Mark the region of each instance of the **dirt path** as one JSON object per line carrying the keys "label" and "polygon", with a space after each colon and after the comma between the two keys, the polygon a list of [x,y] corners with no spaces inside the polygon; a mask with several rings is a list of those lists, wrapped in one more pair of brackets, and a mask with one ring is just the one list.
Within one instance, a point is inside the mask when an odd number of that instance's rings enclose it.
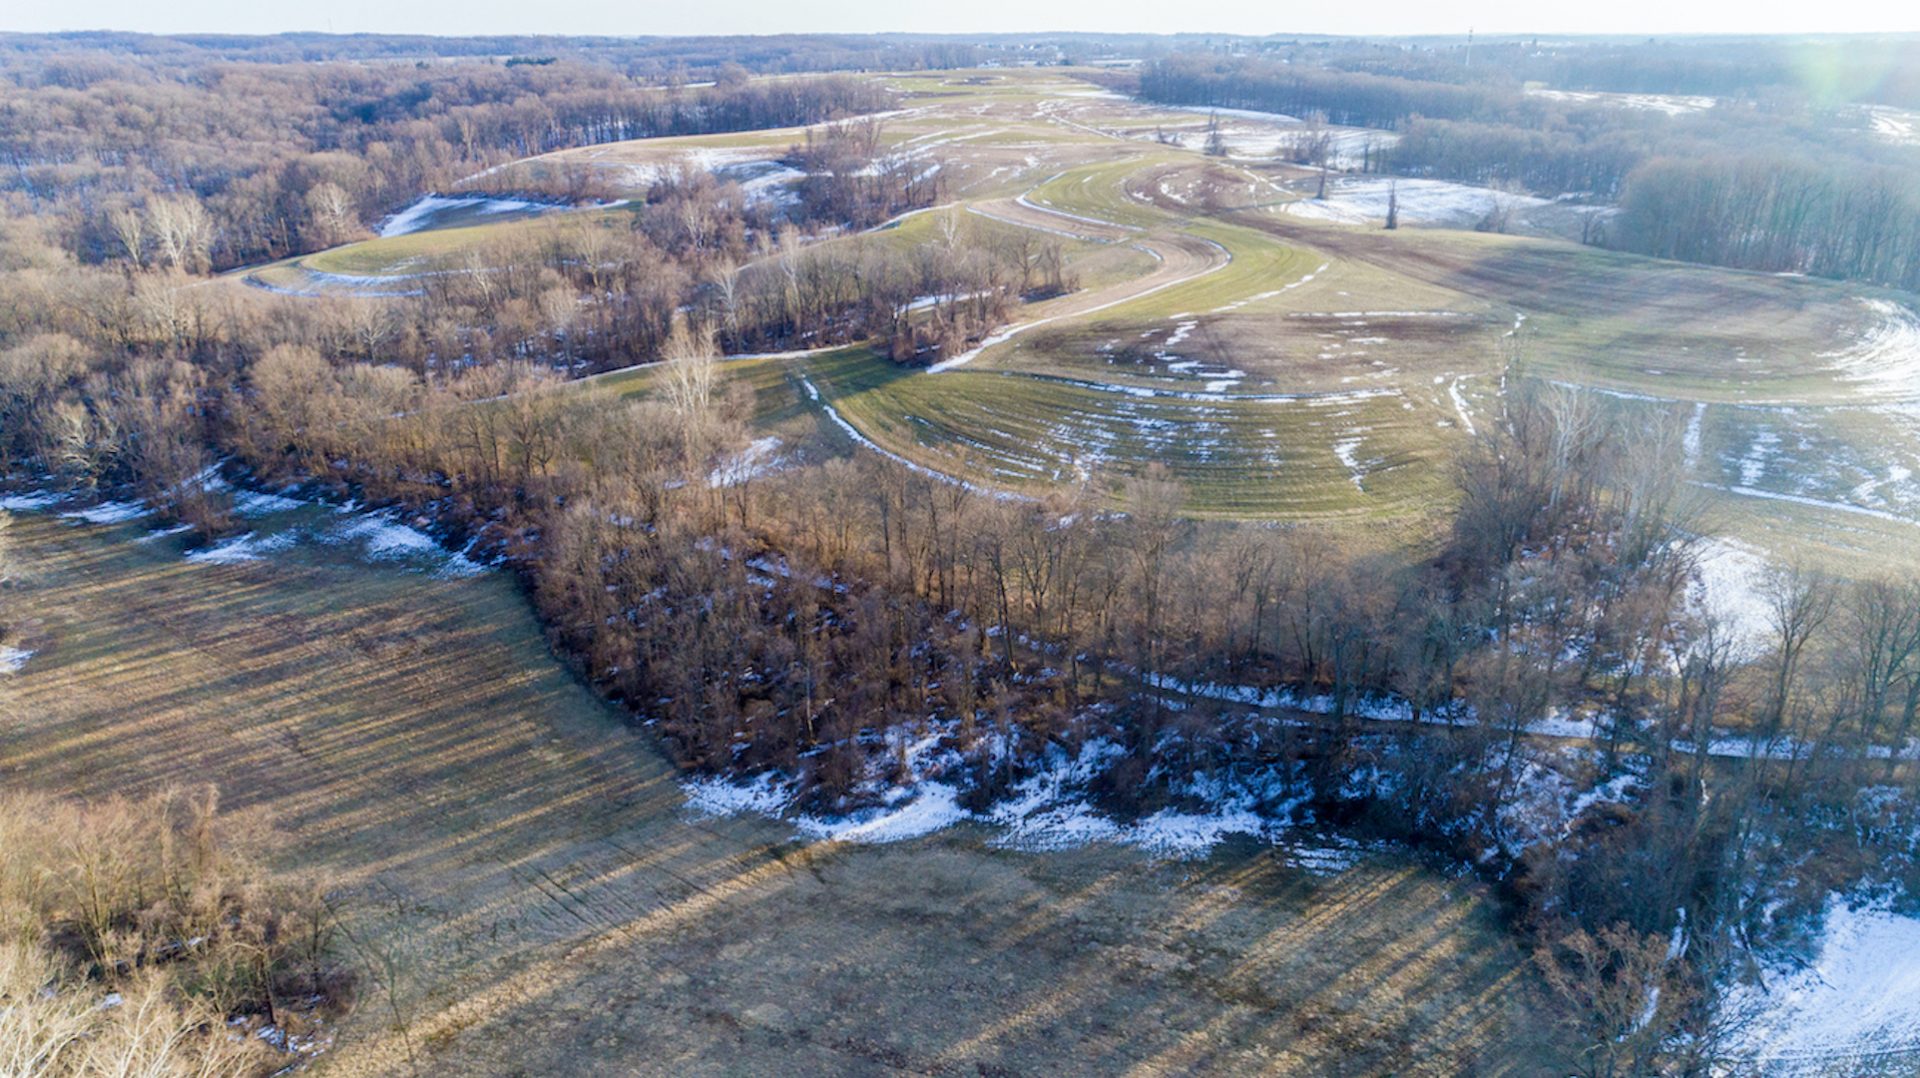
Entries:
{"label": "dirt path", "polygon": [[1061,321],[1088,316],[1203,277],[1228,267],[1233,255],[1215,242],[1179,233],[1145,233],[1133,227],[1044,208],[1023,200],[1000,199],[970,207],[971,211],[991,219],[1054,234],[1109,243],[1127,242],[1155,258],[1155,268],[1145,275],[1104,287],[1066,296],[1034,306],[1034,317],[1001,329],[969,351],[930,366],[929,373],[938,373],[967,365],[986,352],[1028,331]]}
{"label": "dirt path", "polygon": [[1071,238],[1107,243],[1124,241],[1139,236],[1141,229],[1053,209],[1029,202],[1024,195],[980,202],[969,205],[969,212],[1005,223]]}
{"label": "dirt path", "polygon": [[21,786],[88,795],[217,782],[236,826],[265,828],[284,867],[325,873],[368,951],[395,959],[393,992],[372,975],[315,1074],[1135,1073],[1325,1073],[1338,1059],[1346,1074],[1540,1073],[1546,1049],[1527,1008],[1538,1002],[1526,968],[1476,889],[1382,854],[1329,879],[1309,876],[1262,847],[1240,846],[1204,862],[1152,862],[1134,850],[1101,846],[1042,855],[997,851],[973,828],[893,847],[802,846],[768,820],[695,818],[647,735],[626,725],[553,662],[512,583],[497,573],[453,581],[362,563],[341,548],[297,546],[272,561],[210,567],[183,562],[175,540],[24,515],[16,529],[30,581],[3,596],[33,658],[11,683],[0,721],[0,773]]}

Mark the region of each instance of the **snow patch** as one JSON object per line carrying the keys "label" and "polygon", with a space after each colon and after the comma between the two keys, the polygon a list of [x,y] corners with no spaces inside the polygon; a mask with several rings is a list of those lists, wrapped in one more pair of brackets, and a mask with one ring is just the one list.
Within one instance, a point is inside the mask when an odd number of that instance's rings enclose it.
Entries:
{"label": "snow patch", "polygon": [[793,821],[802,833],[817,839],[872,844],[882,844],[923,837],[969,819],[973,815],[958,804],[959,788],[943,782],[925,782],[898,805],[865,810],[845,817],[800,816]]}
{"label": "snow patch", "polygon": [[129,501],[110,501],[77,510],[67,511],[60,514],[63,518],[76,519],[99,525],[107,525],[127,522],[147,515],[152,511],[141,503]]}
{"label": "snow patch", "polygon": [[1391,194],[1397,195],[1399,216],[1402,221],[1454,228],[1471,228],[1500,206],[1518,212],[1550,205],[1550,200],[1446,181],[1425,179],[1344,178],[1329,182],[1325,199],[1305,198],[1282,204],[1282,212],[1312,219],[1359,224],[1385,219]]}
{"label": "snow patch", "polygon": [[728,487],[740,485],[780,467],[781,460],[773,455],[782,443],[778,437],[768,436],[757,440],[713,469],[708,476],[708,486],[713,487]]}
{"label": "snow patch", "polygon": [[1902,1052],[1920,1052],[1920,920],[1876,905],[1853,907],[1837,895],[1829,899],[1816,958],[1804,968],[1774,971],[1767,983],[1731,985],[1723,1001],[1723,1013],[1735,1023],[1730,1055],[1768,1065],[1769,1073],[1803,1063],[1816,1067],[1849,1058],[1886,1057]]}
{"label": "snow patch", "polygon": [[1860,299],[1873,318],[1846,348],[1818,354],[1817,358],[1830,360],[1841,377],[1871,391],[1908,398],[1920,397],[1920,320],[1911,309],[1889,300]]}
{"label": "snow patch", "polygon": [[1703,542],[1696,558],[1697,581],[1690,596],[1698,609],[1714,618],[1731,637],[1739,651],[1750,654],[1758,648],[1771,630],[1772,610],[1764,592],[1771,568],[1767,558],[1754,547],[1732,539],[1716,538]]}
{"label": "snow patch", "polygon": [[1200,814],[1164,809],[1142,820],[1127,831],[1125,840],[1152,855],[1161,857],[1188,858],[1203,856],[1227,837],[1241,835],[1269,841],[1276,825],[1249,809],[1239,808]]}
{"label": "snow patch", "polygon": [[1599,104],[1640,111],[1659,112],[1669,116],[1677,116],[1709,110],[1716,106],[1718,100],[1712,96],[1690,95],[1556,90],[1536,87],[1525,90],[1528,95],[1554,100],[1584,104]]}
{"label": "snow patch", "polygon": [[1686,465],[1691,469],[1699,463],[1702,444],[1702,427],[1707,404],[1699,401],[1691,414],[1683,436],[1683,455]]}
{"label": "snow patch", "polygon": [[262,536],[250,532],[197,550],[189,551],[185,556],[186,560],[198,564],[232,564],[260,560],[269,554],[291,546],[295,540],[289,534]]}
{"label": "snow patch", "polygon": [[20,494],[10,494],[0,495],[0,511],[12,511],[17,512],[36,511],[48,508],[60,502],[60,497],[54,493],[42,491]]}
{"label": "snow patch", "polygon": [[242,491],[234,496],[233,503],[235,512],[244,517],[260,517],[302,508],[309,503],[295,498],[266,492]]}
{"label": "snow patch", "polygon": [[1358,451],[1363,442],[1362,437],[1349,437],[1336,442],[1333,447],[1335,455],[1347,469],[1350,480],[1358,491],[1365,493],[1364,480],[1366,472],[1358,458]]}
{"label": "snow patch", "polygon": [[1920,145],[1920,113],[1884,106],[1864,106],[1873,134],[1886,141],[1904,145]]}
{"label": "snow patch", "polygon": [[773,816],[779,816],[791,802],[792,793],[780,783],[777,775],[769,772],[743,781],[720,776],[684,779],[679,783],[687,799],[688,807],[700,814],[722,817],[745,813]]}
{"label": "snow patch", "polygon": [[368,558],[376,560],[424,559],[440,562],[434,575],[443,578],[463,578],[483,572],[485,567],[461,553],[449,551],[431,536],[413,527],[400,523],[384,513],[359,515],[322,536],[323,541],[337,542],[360,541]]}
{"label": "snow patch", "polygon": [[558,208],[551,205],[515,199],[474,196],[459,196],[453,197],[429,194],[386,219],[379,231],[380,238],[397,237],[434,227],[435,218],[463,211],[489,215],[508,213],[531,213]]}

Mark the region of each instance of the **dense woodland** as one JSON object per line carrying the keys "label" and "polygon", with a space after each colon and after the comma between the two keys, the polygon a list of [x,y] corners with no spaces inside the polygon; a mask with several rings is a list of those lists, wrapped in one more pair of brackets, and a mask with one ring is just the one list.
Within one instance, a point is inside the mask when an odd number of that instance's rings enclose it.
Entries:
{"label": "dense woodland", "polygon": [[[335,186],[352,227],[442,178],[533,149],[651,130],[650,124],[789,123],[871,110],[884,103],[835,80],[652,91],[573,65],[209,65],[188,79],[92,53],[8,69],[6,225],[0,237],[0,472],[78,492],[131,491],[211,539],[236,528],[212,471],[408,507],[521,571],[559,653],[653,728],[685,768],[787,775],[822,810],[855,809],[876,775],[897,778],[899,733],[938,728],[960,754],[969,798],[986,805],[1057,750],[1118,745],[1096,793],[1122,815],[1185,803],[1201,785],[1237,784],[1325,824],[1400,841],[1497,883],[1592,1050],[1588,1073],[1696,1072],[1716,1051],[1711,994],[1731,968],[1842,886],[1916,883],[1915,771],[1890,751],[1920,730],[1920,582],[1778,575],[1766,639],[1744,644],[1695,601],[1699,531],[1677,469],[1682,422],[1628,436],[1600,398],[1538,382],[1516,363],[1502,410],[1454,464],[1454,502],[1439,537],[1416,552],[1361,552],[1318,529],[1195,523],[1164,474],[1098,474],[1044,503],[1000,498],[862,454],[726,478],[756,405],[719,353],[867,340],[903,362],[950,354],[999,325],[1020,297],[1072,289],[1058,245],[946,216],[917,247],[857,231],[939,199],[919,164],[887,159],[871,121],[826,126],[789,152],[808,177],[790,214],[752,205],[722,178],[688,169],[664,175],[639,205],[533,227],[407,298],[329,301],[194,287],[209,268],[331,241],[316,223]],[[1568,165],[1568,186],[1623,169],[1622,243],[1648,243],[1673,199],[1642,207],[1646,183],[1704,184],[1724,165],[1649,157],[1667,131],[1529,105],[1487,87],[1449,88],[1428,113],[1425,86],[1395,73],[1277,75],[1231,62],[1216,82],[1180,83],[1199,60],[1151,68],[1142,89],[1169,98],[1195,85],[1229,103],[1402,127],[1422,155],[1465,131],[1498,141],[1549,115],[1623,146],[1615,164]],[[1855,215],[1777,213],[1745,228],[1740,252],[1679,247],[1743,200],[1702,198],[1666,253],[1719,260],[1822,256],[1817,271],[1871,278],[1896,271],[1833,234]],[[561,385],[564,375],[659,355],[651,394],[618,403]],[[1530,820],[1527,801],[1544,774],[1616,794],[1560,828]],[[302,976],[295,952],[278,953],[229,1011],[272,1004],[277,978]],[[1576,754],[1542,754],[1545,720],[1591,721],[1595,740]],[[1260,713],[1207,686],[1291,691],[1301,708]],[[1770,248],[1767,230],[1792,226],[1794,242]],[[1714,754],[1728,738],[1758,751]]]}

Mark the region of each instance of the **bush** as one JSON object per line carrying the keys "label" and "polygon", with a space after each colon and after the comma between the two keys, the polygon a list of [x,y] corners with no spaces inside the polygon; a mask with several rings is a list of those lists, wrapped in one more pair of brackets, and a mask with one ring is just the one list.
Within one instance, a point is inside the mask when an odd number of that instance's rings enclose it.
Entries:
{"label": "bush", "polygon": [[117,798],[89,804],[16,793],[0,799],[0,1015],[0,1074],[240,1075],[268,1073],[288,1063],[281,1051],[311,1042],[323,1009],[347,998],[347,980],[330,958],[333,921],[316,888],[274,878],[224,843],[217,819],[217,795],[211,789],[190,797],[170,791],[141,800]]}

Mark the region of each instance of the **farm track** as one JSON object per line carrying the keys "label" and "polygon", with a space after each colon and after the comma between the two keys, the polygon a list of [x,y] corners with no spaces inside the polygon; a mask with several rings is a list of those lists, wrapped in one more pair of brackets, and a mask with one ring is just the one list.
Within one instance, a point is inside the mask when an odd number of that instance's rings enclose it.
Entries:
{"label": "farm track", "polygon": [[964,366],[988,351],[1036,328],[1091,316],[1228,268],[1233,256],[1217,243],[1189,236],[1177,235],[1165,237],[1151,236],[1132,241],[1133,245],[1155,257],[1156,268],[1144,276],[1091,291],[1076,293],[1034,307],[1035,317],[998,330],[975,349],[928,368],[934,374]]}

